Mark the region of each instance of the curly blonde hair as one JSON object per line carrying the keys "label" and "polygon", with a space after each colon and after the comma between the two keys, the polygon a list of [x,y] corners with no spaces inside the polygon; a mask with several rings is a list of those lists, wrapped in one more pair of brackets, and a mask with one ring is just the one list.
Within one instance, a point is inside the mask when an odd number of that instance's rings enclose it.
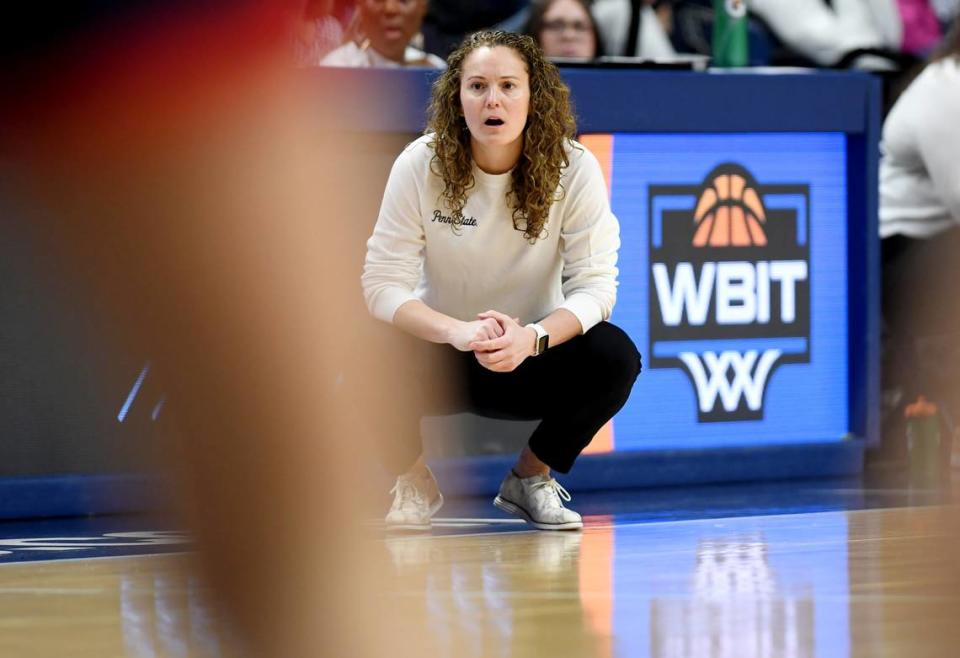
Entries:
{"label": "curly blonde hair", "polygon": [[448,58],[448,67],[433,84],[426,134],[433,133],[431,170],[443,179],[444,189],[441,195],[455,218],[462,219],[467,194],[475,184],[469,132],[461,109],[460,90],[463,64],[468,55],[478,48],[502,46],[513,49],[525,62],[529,78],[530,100],[527,122],[523,132],[523,145],[520,159],[512,171],[508,203],[512,210],[513,225],[531,244],[544,235],[550,206],[564,194],[560,181],[561,170],[570,164],[565,144],[576,135],[576,124],[569,97],[569,89],[563,82],[556,67],[546,59],[537,43],[529,36],[499,31],[481,31],[468,37]]}

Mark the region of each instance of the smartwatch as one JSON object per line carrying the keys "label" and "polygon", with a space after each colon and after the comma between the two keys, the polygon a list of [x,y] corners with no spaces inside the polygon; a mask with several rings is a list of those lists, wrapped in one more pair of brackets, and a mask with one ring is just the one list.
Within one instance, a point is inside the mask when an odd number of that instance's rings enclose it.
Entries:
{"label": "smartwatch", "polygon": [[534,350],[531,356],[538,356],[544,353],[548,349],[549,343],[549,335],[545,329],[540,325],[536,323],[532,323],[525,325],[525,328],[531,328],[536,332],[537,336],[535,343]]}

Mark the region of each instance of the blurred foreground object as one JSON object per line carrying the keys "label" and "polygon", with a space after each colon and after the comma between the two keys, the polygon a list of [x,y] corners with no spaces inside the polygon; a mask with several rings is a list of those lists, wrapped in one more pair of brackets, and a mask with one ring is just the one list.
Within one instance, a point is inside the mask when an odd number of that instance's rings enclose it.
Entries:
{"label": "blurred foreground object", "polygon": [[141,4],[119,13],[95,4],[56,41],[43,40],[8,54],[5,72],[21,83],[2,103],[7,169],[0,193],[36,237],[35,251],[70,277],[72,292],[110,317],[118,340],[132,353],[148,354],[167,397],[161,435],[178,506],[200,545],[199,563],[229,628],[253,657],[360,656],[382,654],[389,617],[381,613],[374,595],[382,564],[374,543],[362,539],[361,519],[369,518],[364,477],[359,479],[356,464],[367,462],[366,436],[356,430],[363,404],[344,398],[337,385],[346,369],[377,387],[376,372],[359,372],[349,356],[354,345],[376,354],[353,325],[364,316],[358,282],[366,218],[354,218],[352,197],[363,193],[363,178],[352,177],[351,150],[335,128],[335,110],[307,94],[291,65],[287,8],[250,3],[202,3],[147,11]]}

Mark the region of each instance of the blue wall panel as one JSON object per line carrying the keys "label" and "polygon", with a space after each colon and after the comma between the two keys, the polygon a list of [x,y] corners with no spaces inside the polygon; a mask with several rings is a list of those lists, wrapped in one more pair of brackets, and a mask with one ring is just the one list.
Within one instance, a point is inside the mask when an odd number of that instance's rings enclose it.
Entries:
{"label": "blue wall panel", "polygon": [[[612,209],[621,222],[620,285],[613,321],[626,328],[644,355],[645,367],[624,410],[615,419],[615,449],[661,449],[837,440],[849,432],[847,353],[847,200],[846,143],[842,133],[808,134],[653,135],[615,134],[613,150]],[[714,327],[701,341],[651,341],[651,327],[658,313],[650,308],[658,294],[651,278],[651,242],[680,222],[687,231],[704,177],[722,163],[736,163],[753,175],[767,212],[767,231],[783,216],[797,224],[787,235],[806,247],[809,282],[809,325],[779,339],[759,322]],[[778,348],[786,354],[798,343],[807,363],[785,363],[782,356],[766,379],[759,419],[737,420],[732,413],[705,422],[697,417],[698,401],[692,375],[677,360],[676,367],[657,367],[652,349],[667,353],[678,344],[694,352],[731,350],[737,354]],[[770,245],[712,250],[718,258],[751,265],[776,263],[778,251],[771,238]],[[713,295],[707,321],[716,320],[718,288]],[[768,291],[776,310],[779,288],[774,282]],[[652,193],[674,190],[684,191],[686,185],[693,194],[659,194],[651,200]],[[674,251],[680,260],[698,250]],[[731,365],[728,378],[740,384]],[[786,191],[805,191],[809,196],[782,193]],[[667,335],[682,335],[684,326]],[[682,325],[690,324],[686,311]],[[783,207],[777,216],[773,206]]]}

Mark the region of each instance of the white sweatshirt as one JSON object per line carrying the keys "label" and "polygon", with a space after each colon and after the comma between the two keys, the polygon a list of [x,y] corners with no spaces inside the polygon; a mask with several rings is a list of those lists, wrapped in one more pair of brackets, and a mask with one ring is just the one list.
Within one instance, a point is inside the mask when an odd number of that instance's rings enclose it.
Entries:
{"label": "white sweatshirt", "polygon": [[415,67],[424,67],[442,69],[446,69],[446,62],[438,56],[420,50],[412,46],[407,46],[404,53],[404,64],[399,63],[384,56],[370,46],[362,47],[352,42],[347,42],[328,54],[321,60],[320,65],[330,67],[373,68],[398,68],[402,66]]}
{"label": "white sweatshirt", "polygon": [[584,332],[610,316],[616,298],[617,252],[620,245],[618,223],[609,206],[605,181],[597,159],[584,147],[571,141],[568,150],[570,165],[560,174],[565,196],[551,206],[545,236],[531,245],[512,224],[512,212],[505,201],[511,185],[511,174],[491,175],[474,166],[475,187],[469,191],[461,226],[452,226],[452,213],[440,202],[443,180],[430,170],[432,135],[425,135],[408,145],[393,165],[372,237],[368,241],[362,284],[367,306],[376,318],[391,323],[398,308],[407,301],[419,299],[433,309],[463,321],[475,320],[478,313],[493,309],[520,319],[522,324],[538,321],[558,308],[566,308],[578,318]]}
{"label": "white sweatshirt", "polygon": [[901,234],[916,238],[928,238],[960,223],[960,59],[948,58],[928,65],[898,99],[884,122],[881,145],[879,218],[881,238]]}
{"label": "white sweatshirt", "polygon": [[591,12],[604,43],[607,54],[616,55],[635,56],[650,59],[669,59],[677,55],[655,11],[649,6],[642,6],[636,52],[632,53],[625,52],[628,44],[632,8],[630,0],[595,0],[591,7]]}
{"label": "white sweatshirt", "polygon": [[763,19],[783,42],[799,53],[823,66],[829,66],[840,60],[847,52],[860,48],[899,48],[899,33],[889,37],[890,41],[885,43],[883,31],[896,19],[895,0],[833,0],[829,4],[824,0],[749,0],[749,10]]}

